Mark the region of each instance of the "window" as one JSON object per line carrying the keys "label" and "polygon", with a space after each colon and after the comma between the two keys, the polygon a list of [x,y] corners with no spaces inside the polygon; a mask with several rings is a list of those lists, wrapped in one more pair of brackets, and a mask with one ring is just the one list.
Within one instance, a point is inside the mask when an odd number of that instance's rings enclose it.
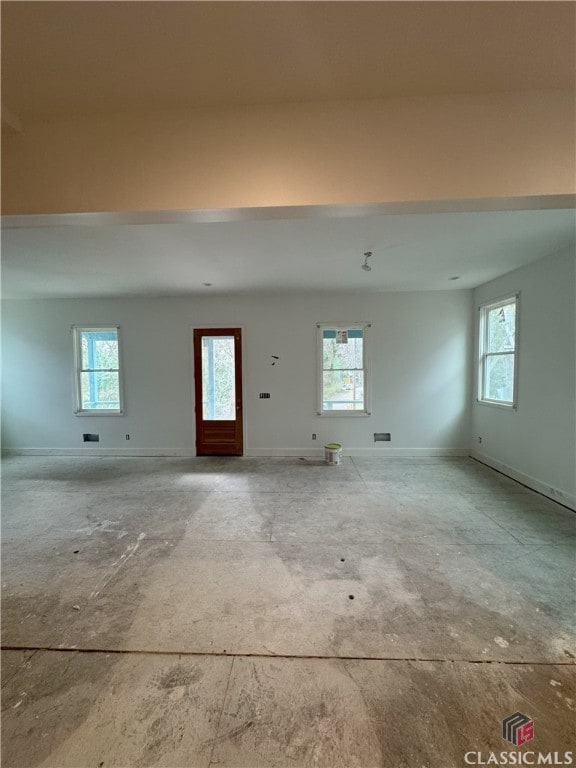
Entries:
{"label": "window", "polygon": [[318,368],[319,392],[318,415],[359,416],[369,414],[368,403],[368,374],[366,350],[366,330],[370,324],[318,324]]}
{"label": "window", "polygon": [[123,413],[122,407],[120,365],[119,332],[118,327],[73,327],[75,366],[76,414],[118,415]]}
{"label": "window", "polygon": [[512,296],[498,301],[485,304],[480,307],[480,319],[479,338],[480,342],[479,399],[482,402],[514,407],[516,403],[516,387],[517,367],[516,361],[517,345],[517,325],[518,296]]}

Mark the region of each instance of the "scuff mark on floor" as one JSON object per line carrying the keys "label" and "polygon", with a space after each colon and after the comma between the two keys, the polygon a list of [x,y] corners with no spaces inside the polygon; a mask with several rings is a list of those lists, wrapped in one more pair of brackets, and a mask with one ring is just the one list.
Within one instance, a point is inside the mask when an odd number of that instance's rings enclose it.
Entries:
{"label": "scuff mark on floor", "polygon": [[248,721],[242,725],[235,728],[222,734],[214,739],[208,740],[204,742],[203,746],[209,746],[226,740],[235,738],[242,734],[254,725],[254,721]]}
{"label": "scuff mark on floor", "polygon": [[122,554],[119,559],[112,564],[112,570],[100,583],[92,592],[89,596],[90,600],[98,596],[107,585],[136,552],[138,549],[141,541],[145,538],[146,534],[141,532],[134,543],[127,546],[126,550]]}

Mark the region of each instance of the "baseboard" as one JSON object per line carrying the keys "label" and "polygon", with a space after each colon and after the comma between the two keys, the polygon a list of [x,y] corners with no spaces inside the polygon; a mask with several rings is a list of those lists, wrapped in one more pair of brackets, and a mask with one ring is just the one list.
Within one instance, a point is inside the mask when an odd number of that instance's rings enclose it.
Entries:
{"label": "baseboard", "polygon": [[571,509],[576,511],[576,496],[572,495],[561,490],[553,487],[538,479],[530,476],[487,455],[477,451],[473,450],[470,453],[472,458],[492,468],[549,498]]}
{"label": "baseboard", "polygon": [[245,449],[244,457],[249,458],[264,458],[268,457],[272,458],[293,457],[324,457],[324,448],[281,449]]}
{"label": "baseboard", "polygon": [[[343,446],[343,455],[361,458],[407,458],[430,457],[448,457],[469,456],[470,452],[468,448],[464,449],[428,448],[349,448]],[[318,448],[283,449],[254,449],[246,450],[245,457],[298,457],[302,456],[311,457],[324,457],[324,448],[322,442]]]}
{"label": "baseboard", "polygon": [[[109,448],[93,447],[88,445],[84,448],[3,448],[2,454],[8,456],[68,456],[73,457],[90,456],[113,457],[176,457],[187,458],[197,456],[193,450],[118,448]],[[343,456],[386,458],[450,457],[469,456],[469,449],[431,448],[349,448],[343,447]],[[324,447],[322,443],[317,448],[261,449],[246,449],[244,456],[248,458],[283,457],[324,457]]]}
{"label": "baseboard", "polygon": [[195,451],[165,449],[101,448],[87,447],[83,448],[6,448],[2,449],[2,455],[9,456],[62,456],[77,457],[88,456],[111,457],[122,457],[129,458],[146,457],[187,458],[196,456]]}
{"label": "baseboard", "polygon": [[469,448],[393,448],[375,447],[373,448],[352,448],[348,451],[344,450],[344,454],[362,458],[368,458],[372,457],[377,458],[416,458],[439,457],[468,457],[470,453]]}

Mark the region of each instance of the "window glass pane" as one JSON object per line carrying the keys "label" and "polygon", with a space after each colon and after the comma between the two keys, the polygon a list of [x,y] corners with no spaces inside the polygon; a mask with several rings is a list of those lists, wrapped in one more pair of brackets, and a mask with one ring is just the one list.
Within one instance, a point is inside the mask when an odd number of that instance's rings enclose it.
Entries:
{"label": "window glass pane", "polygon": [[234,420],[236,396],[235,389],[235,348],[233,336],[203,336],[202,341],[202,384],[203,420]]}
{"label": "window glass pane", "polygon": [[501,355],[487,356],[486,361],[485,398],[492,400],[504,402],[513,402],[514,386],[514,360],[515,356],[511,354]]}
{"label": "window glass pane", "polygon": [[[323,368],[327,370],[347,369],[356,368],[363,369],[363,339],[360,331],[351,331],[338,335],[336,331],[329,332],[324,331],[323,336]],[[339,342],[339,338],[344,341]],[[331,336],[327,337],[328,332]]]}
{"label": "window glass pane", "polygon": [[343,370],[323,371],[323,400],[322,409],[334,411],[351,410],[364,410],[364,373],[362,370]]}
{"label": "window glass pane", "polygon": [[487,314],[488,332],[487,336],[488,346],[487,352],[494,352],[513,351],[515,346],[515,335],[516,303],[515,302],[491,309]]}
{"label": "window glass pane", "polygon": [[81,374],[81,405],[82,409],[111,410],[120,410],[120,402],[119,377],[118,372],[86,372]]}
{"label": "window glass pane", "polygon": [[81,331],[82,369],[119,369],[118,342],[118,335],[116,330],[111,331]]}

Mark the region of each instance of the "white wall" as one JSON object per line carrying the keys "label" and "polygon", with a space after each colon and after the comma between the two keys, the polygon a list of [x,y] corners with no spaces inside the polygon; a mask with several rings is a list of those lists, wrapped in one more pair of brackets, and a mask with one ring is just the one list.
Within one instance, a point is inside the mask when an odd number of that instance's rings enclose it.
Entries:
{"label": "white wall", "polygon": [[576,503],[576,377],[575,251],[570,249],[517,270],[478,288],[474,294],[475,307],[484,302],[520,291],[518,363],[519,367],[518,410],[509,410],[474,402],[473,410],[472,444],[475,456],[540,491],[572,506]]}
{"label": "white wall", "polygon": [[[471,291],[447,291],[443,292],[323,295],[99,300],[4,301],[3,358],[3,436],[5,449],[45,449],[195,455],[195,439],[192,397],[191,327],[219,325],[243,327],[245,397],[245,454],[309,454],[329,440],[338,441],[349,451],[468,452],[470,424],[472,325]],[[316,416],[316,323],[336,321],[371,321],[373,402],[371,416],[352,420]],[[70,325],[119,324],[122,329],[126,415],[122,417],[80,417],[73,415],[72,353]],[[392,443],[373,443],[373,432],[392,432]],[[99,445],[81,443],[83,432],[99,432]],[[259,400],[258,392],[271,392],[270,400]],[[281,358],[273,367],[271,355]]]}

